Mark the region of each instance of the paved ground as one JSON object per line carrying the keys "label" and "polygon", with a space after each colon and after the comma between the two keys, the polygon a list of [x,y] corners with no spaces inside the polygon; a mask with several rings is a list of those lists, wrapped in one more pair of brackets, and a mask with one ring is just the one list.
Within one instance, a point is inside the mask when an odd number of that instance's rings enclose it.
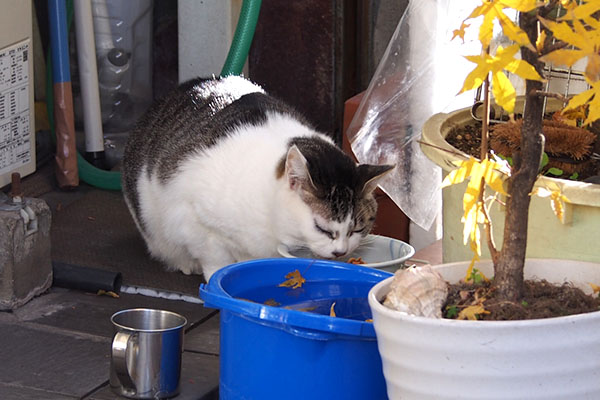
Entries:
{"label": "paved ground", "polygon": [[[176,399],[217,399],[219,378],[219,316],[217,310],[205,309],[202,304],[123,293],[118,298],[67,288],[53,286],[50,290],[11,312],[0,312],[0,400],[41,399],[117,399],[108,386],[111,342],[113,333],[110,318],[113,313],[123,309],[139,307],[165,309],[180,313],[187,318],[182,368],[181,393]],[[53,167],[49,164],[23,180],[25,196],[45,199],[52,212],[51,242],[53,262],[66,262],[78,269],[94,268],[122,274],[124,285],[150,288],[183,294],[191,300],[197,300],[198,287],[203,280],[201,276],[185,276],[180,273],[166,272],[161,264],[149,258],[142,241],[125,207],[120,193],[96,189],[82,183],[78,189],[64,192],[55,187]]]}
{"label": "paved ground", "polygon": [[[11,312],[0,312],[0,400],[43,399],[51,400],[68,399],[85,399],[104,400],[121,398],[112,393],[108,385],[111,343],[113,332],[110,318],[113,313],[123,309],[141,307],[164,309],[182,314],[188,321],[185,332],[180,396],[176,400],[197,399],[201,400],[218,399],[219,369],[219,313],[196,303],[123,293],[118,298],[67,288],[53,286],[49,291]],[[53,183],[53,170],[45,167],[23,181],[27,197],[42,197],[52,209],[52,259],[84,268],[100,268],[108,271],[122,273],[124,285],[137,286],[180,293],[191,300],[196,300],[201,277],[165,271],[159,263],[149,258],[124,205],[120,193],[100,190],[82,184],[77,190],[68,192],[59,191]],[[425,260],[431,263],[441,263],[441,241],[416,253],[414,259]]]}
{"label": "paved ground", "polygon": [[6,312],[0,313],[0,336],[2,360],[0,364],[0,399],[110,399],[119,398],[108,389],[110,354],[110,344],[113,332],[110,317],[115,312],[126,308],[145,307],[164,309],[180,313],[189,320],[186,328],[182,370],[181,393],[176,399],[216,399],[218,390],[219,338],[218,313],[199,304],[135,295],[122,294],[117,298],[52,287],[48,293],[38,297],[11,313]]}

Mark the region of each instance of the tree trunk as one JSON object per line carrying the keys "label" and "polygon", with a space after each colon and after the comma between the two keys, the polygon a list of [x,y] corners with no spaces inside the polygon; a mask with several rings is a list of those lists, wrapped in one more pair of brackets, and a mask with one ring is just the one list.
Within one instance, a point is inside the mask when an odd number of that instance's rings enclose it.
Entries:
{"label": "tree trunk", "polygon": [[[494,279],[499,299],[510,301],[516,301],[523,296],[523,270],[525,259],[530,198],[530,194],[537,177],[544,146],[544,138],[542,134],[543,103],[544,99],[536,93],[543,87],[541,82],[527,80],[526,85],[526,100],[522,130],[520,152],[513,158],[514,162],[512,176],[508,181],[506,211],[503,245],[497,261],[494,267]],[[531,42],[535,43],[537,35],[537,20],[535,15],[520,14],[520,26],[528,35]],[[537,54],[523,47],[521,51],[522,58],[534,66],[542,76],[542,66],[538,59]]]}

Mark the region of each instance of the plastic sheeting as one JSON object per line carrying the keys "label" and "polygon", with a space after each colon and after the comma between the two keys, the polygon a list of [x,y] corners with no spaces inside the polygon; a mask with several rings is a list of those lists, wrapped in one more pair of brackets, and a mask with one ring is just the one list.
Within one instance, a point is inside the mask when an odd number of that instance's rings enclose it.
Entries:
{"label": "plastic sheeting", "polygon": [[473,104],[473,92],[456,97],[466,76],[473,66],[461,56],[479,53],[480,47],[474,38],[466,37],[464,45],[460,39],[451,40],[454,29],[458,29],[462,21],[480,0],[411,0],[394,33],[347,132],[352,149],[360,163],[395,164],[396,168],[385,179],[380,186],[411,220],[422,228],[428,231],[441,209],[441,169],[427,159],[420,149],[418,141],[424,122],[435,113]]}

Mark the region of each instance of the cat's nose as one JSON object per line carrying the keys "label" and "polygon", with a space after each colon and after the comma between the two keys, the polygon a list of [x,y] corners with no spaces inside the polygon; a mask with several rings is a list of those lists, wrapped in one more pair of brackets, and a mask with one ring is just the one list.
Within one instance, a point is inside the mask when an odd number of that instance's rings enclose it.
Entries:
{"label": "cat's nose", "polygon": [[335,258],[337,258],[345,255],[347,253],[344,251],[333,251],[332,254]]}

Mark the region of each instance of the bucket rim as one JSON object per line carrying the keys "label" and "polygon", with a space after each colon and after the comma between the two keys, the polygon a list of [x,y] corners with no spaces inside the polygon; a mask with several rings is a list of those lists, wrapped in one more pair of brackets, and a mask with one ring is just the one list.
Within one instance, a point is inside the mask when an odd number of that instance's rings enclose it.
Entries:
{"label": "bucket rim", "polygon": [[[281,268],[283,262],[288,272],[305,267],[318,267],[314,270],[323,270],[330,267],[332,272],[349,271],[354,279],[337,278],[334,273],[331,280],[366,281],[373,285],[393,275],[389,272],[338,261],[299,258],[267,258],[240,262],[229,265],[215,272],[207,284],[201,284],[199,292],[200,296],[205,302],[206,307],[222,309],[245,317],[254,319],[258,322],[302,334],[298,330],[310,331],[309,336],[313,337],[322,333],[326,336],[338,335],[368,338],[375,338],[375,331],[371,322],[332,317],[326,315],[322,315],[246,301],[232,296],[225,289],[222,284],[224,278],[237,271],[253,268],[258,265]],[[368,293],[364,293],[367,300]],[[308,284],[309,278],[305,275]]]}

